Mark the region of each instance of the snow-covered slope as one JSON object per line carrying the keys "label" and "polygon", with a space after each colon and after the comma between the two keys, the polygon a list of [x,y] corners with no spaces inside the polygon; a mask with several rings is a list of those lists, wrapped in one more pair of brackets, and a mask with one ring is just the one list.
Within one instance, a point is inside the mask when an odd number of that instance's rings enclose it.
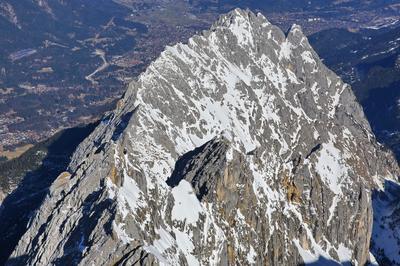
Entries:
{"label": "snow-covered slope", "polygon": [[67,172],[57,178],[48,195],[10,259],[9,264],[46,264],[72,262],[83,265],[117,264],[218,265],[295,265],[314,262],[349,262],[362,265],[369,259],[369,243],[372,227],[371,190],[380,188],[384,179],[396,179],[399,171],[391,155],[384,152],[376,142],[367,122],[349,87],[323,65],[298,26],[293,26],[286,35],[261,15],[237,9],[218,19],[211,29],[183,44],[168,47],[129,88],[115,111],[107,115],[92,135],[80,145]]}

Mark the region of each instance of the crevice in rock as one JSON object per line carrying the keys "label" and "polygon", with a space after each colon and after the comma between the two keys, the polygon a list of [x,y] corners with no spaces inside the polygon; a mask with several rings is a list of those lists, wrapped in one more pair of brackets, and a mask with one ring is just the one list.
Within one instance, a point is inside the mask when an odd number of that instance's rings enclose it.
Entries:
{"label": "crevice in rock", "polygon": [[209,142],[208,142],[197,148],[184,154],[180,157],[179,158],[175,164],[175,166],[173,172],[166,182],[170,187],[174,187],[178,185],[181,180],[184,179],[184,174],[189,171],[191,170],[191,166],[193,166],[193,164],[191,164],[192,160],[199,154],[203,152],[204,148],[206,147]]}
{"label": "crevice in rock", "polygon": [[319,150],[320,150],[320,149],[322,145],[323,144],[319,143],[317,145],[312,148],[310,152],[309,152],[305,158],[306,159],[307,159],[314,153]]}
{"label": "crevice in rock", "polygon": [[[113,264],[114,266],[125,265],[129,265],[129,260],[135,255],[138,250],[138,249],[142,247],[140,244],[132,249],[124,255],[114,264]],[[142,256],[140,256],[140,258],[132,265],[137,265],[138,260],[141,260],[142,258]],[[140,255],[142,255],[141,253]]]}
{"label": "crevice in rock", "polygon": [[102,145],[101,143],[95,151],[94,154],[99,154],[102,150],[103,152],[106,144],[107,143],[102,143]]}
{"label": "crevice in rock", "polygon": [[252,150],[247,152],[246,155],[253,156],[256,154],[257,148],[256,148]]}

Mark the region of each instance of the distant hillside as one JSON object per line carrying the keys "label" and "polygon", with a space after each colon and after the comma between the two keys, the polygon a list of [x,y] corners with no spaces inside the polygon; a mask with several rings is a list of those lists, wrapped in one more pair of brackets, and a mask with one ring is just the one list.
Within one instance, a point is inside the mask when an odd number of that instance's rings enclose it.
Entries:
{"label": "distant hillside", "polygon": [[194,4],[201,5],[221,6],[228,5],[234,5],[244,7],[256,8],[260,9],[264,11],[274,12],[281,11],[289,12],[298,11],[322,11],[327,9],[338,8],[353,8],[362,9],[379,8],[383,6],[398,3],[398,1],[394,0],[379,0],[375,1],[361,0],[335,1],[337,0],[315,0],[311,1],[307,0],[298,0],[294,1],[288,0],[282,0],[278,1],[274,0],[266,0],[262,1],[254,0],[222,0],[218,1],[212,0],[191,0]]}
{"label": "distant hillside", "polygon": [[123,92],[127,81],[125,77],[142,71],[143,62],[131,54],[126,55],[135,48],[138,36],[147,32],[147,27],[143,24],[129,20],[131,10],[109,0],[86,1],[82,0],[61,1],[3,0],[0,5],[0,64],[0,144],[7,149],[26,143],[35,143],[48,137],[59,128],[69,127],[95,120],[104,112],[114,107],[114,99],[119,98]]}

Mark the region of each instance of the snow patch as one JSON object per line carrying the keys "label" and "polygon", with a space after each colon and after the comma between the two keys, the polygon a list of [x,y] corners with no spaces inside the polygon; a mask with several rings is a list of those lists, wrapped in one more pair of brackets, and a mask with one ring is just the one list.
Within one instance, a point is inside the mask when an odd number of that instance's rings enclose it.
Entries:
{"label": "snow patch", "polygon": [[[252,46],[254,46],[254,42],[253,37],[251,32],[251,28],[252,28],[248,20],[244,18],[241,14],[238,14],[240,15],[235,17],[234,21],[229,27],[232,33],[237,37],[238,43],[238,44],[242,46],[250,44]],[[236,10],[235,12],[241,12]]]}
{"label": "snow patch", "polygon": [[140,196],[141,194],[142,193],[137,184],[133,179],[126,174],[126,171],[124,171],[124,178],[123,183],[122,185],[118,191],[118,202],[121,203],[120,208],[122,212],[123,216],[124,219],[129,211],[125,210],[125,206],[127,203],[133,213],[137,207],[145,205],[144,204]]}
{"label": "snow patch", "polygon": [[302,52],[301,56],[304,62],[311,64],[315,66],[316,64],[316,62],[312,55],[313,54],[309,51],[305,51],[303,52]]}
{"label": "snow patch", "polygon": [[192,253],[194,249],[194,246],[191,239],[188,234],[187,234],[176,229],[174,229],[174,233],[176,237],[176,242],[179,248],[183,253],[185,255],[188,265],[192,265],[195,266],[200,265],[199,261],[196,258]]}
{"label": "snow patch", "polygon": [[333,193],[337,194],[341,194],[341,185],[348,174],[348,168],[345,162],[342,157],[341,151],[335,147],[333,142],[332,141],[322,144],[321,150],[320,148],[318,160],[315,166],[316,167],[316,171],[320,176],[323,181],[330,189]]}
{"label": "snow patch", "polygon": [[293,242],[298,250],[299,253],[305,264],[312,263],[316,262],[318,260],[318,256],[317,256],[309,251],[302,248],[300,244],[298,239],[294,239]]}
{"label": "snow patch", "polygon": [[172,188],[172,194],[174,198],[174,204],[171,215],[173,220],[186,221],[186,223],[194,224],[198,221],[200,213],[204,212],[203,211],[202,207],[194,192],[192,187],[190,183],[185,180],[181,180],[177,187]]}
{"label": "snow patch", "polygon": [[352,252],[349,248],[345,247],[341,242],[338,247],[337,252],[340,262],[350,262],[352,258]]}
{"label": "snow patch", "polygon": [[343,92],[346,88],[346,86],[348,85],[344,84],[341,89],[337,89],[335,92],[335,93],[331,98],[331,106],[328,115],[329,115],[332,119],[336,111],[336,107],[339,105],[340,97]]}
{"label": "snow patch", "polygon": [[330,224],[330,223],[334,216],[336,207],[337,207],[337,204],[339,200],[339,196],[337,195],[336,194],[333,198],[331,206],[329,209],[329,213],[330,213],[327,223],[328,227]]}
{"label": "snow patch", "polygon": [[162,265],[170,265],[168,258],[164,252],[170,248],[174,246],[175,241],[173,237],[164,229],[160,228],[155,230],[156,234],[160,235],[159,236],[159,239],[155,240],[152,245],[148,245],[144,246],[144,250],[154,255],[159,261]]}
{"label": "snow patch", "polygon": [[113,228],[117,235],[118,239],[120,239],[124,244],[128,244],[135,239],[129,237],[124,228],[125,223],[121,223],[117,224],[114,220],[112,223]]}
{"label": "snow patch", "polygon": [[279,59],[285,58],[286,59],[290,59],[291,53],[292,55],[292,50],[293,46],[289,41],[285,40],[281,45],[280,53],[279,55]]}
{"label": "snow patch", "polygon": [[252,246],[250,244],[250,248],[248,253],[246,257],[247,261],[251,264],[255,264],[256,262],[255,258],[257,257],[257,254]]}

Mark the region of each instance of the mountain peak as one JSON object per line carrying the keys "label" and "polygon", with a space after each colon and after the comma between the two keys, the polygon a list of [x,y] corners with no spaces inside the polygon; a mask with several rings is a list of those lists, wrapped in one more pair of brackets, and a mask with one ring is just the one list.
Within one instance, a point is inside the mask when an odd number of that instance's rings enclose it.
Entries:
{"label": "mountain peak", "polygon": [[364,265],[369,258],[372,212],[370,197],[372,188],[379,186],[384,178],[393,178],[399,172],[390,156],[382,151],[374,139],[367,121],[349,86],[323,65],[298,26],[293,26],[287,35],[263,17],[246,10],[235,9],[218,20],[210,30],[191,38],[187,43],[168,47],[129,88],[118,108],[106,116],[95,131],[80,146],[74,155],[67,180],[55,184],[15,251],[12,258],[24,264],[61,264],[73,261],[77,264],[132,264],[138,261],[148,264],[156,263],[176,265],[248,265],[295,265],[314,262],[322,257],[326,260]]}
{"label": "mountain peak", "polygon": [[[265,16],[260,13],[255,14],[250,9],[244,9],[236,8],[226,14],[220,16],[220,17],[213,25],[210,29],[215,31],[218,28],[223,28],[231,30],[238,37],[247,35],[251,34],[253,30],[260,27],[265,28],[277,28],[271,24]],[[306,38],[304,34],[300,25],[294,24],[290,27],[287,33],[288,38],[298,42],[303,38]],[[282,37],[279,38],[282,39]]]}
{"label": "mountain peak", "polygon": [[217,21],[213,25],[210,30],[214,30],[217,28],[227,28],[234,31],[238,31],[244,33],[245,31],[249,31],[254,27],[261,25],[266,26],[271,24],[260,12],[257,15],[248,9],[244,9],[236,8],[226,14],[221,15]]}
{"label": "mountain peak", "polygon": [[[247,9],[236,8],[225,14],[222,14],[219,18],[214,24],[215,25],[225,26],[229,26],[230,24],[235,23],[235,19],[240,20],[245,20],[250,22],[250,21],[255,19],[258,15],[254,14],[251,10]],[[260,16],[264,17],[261,14],[260,15]],[[266,21],[265,17],[264,18]]]}

